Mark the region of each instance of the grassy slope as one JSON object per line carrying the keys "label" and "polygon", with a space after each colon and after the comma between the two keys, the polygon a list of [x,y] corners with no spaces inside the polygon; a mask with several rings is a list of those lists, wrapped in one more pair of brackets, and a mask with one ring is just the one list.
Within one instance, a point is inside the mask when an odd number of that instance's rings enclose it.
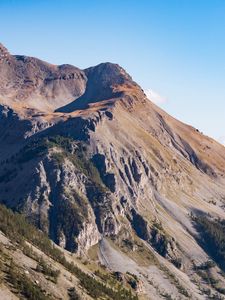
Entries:
{"label": "grassy slope", "polygon": [[[61,272],[70,274],[70,276],[76,278],[77,286],[70,286],[67,291],[68,299],[79,299],[79,295],[74,298],[77,290],[79,294],[88,295],[94,299],[121,299],[132,300],[137,298],[131,291],[123,287],[120,283],[116,281],[112,274],[104,272],[95,272],[95,275],[84,271],[80,264],[78,265],[66,259],[64,253],[55,246],[52,243],[44,234],[28,223],[22,215],[14,213],[3,206],[0,206],[0,229],[10,241],[11,249],[9,252],[8,246],[2,245],[0,253],[2,281],[12,292],[17,294],[19,298],[24,299],[44,300],[53,299],[57,299],[57,296],[45,289],[47,281],[57,289],[57,282]],[[25,271],[21,262],[16,259],[15,252],[20,251],[24,261],[24,256],[32,259],[37,267],[29,268],[31,275],[27,276]],[[40,273],[39,280],[35,280]],[[108,278],[111,280],[106,280]]]}

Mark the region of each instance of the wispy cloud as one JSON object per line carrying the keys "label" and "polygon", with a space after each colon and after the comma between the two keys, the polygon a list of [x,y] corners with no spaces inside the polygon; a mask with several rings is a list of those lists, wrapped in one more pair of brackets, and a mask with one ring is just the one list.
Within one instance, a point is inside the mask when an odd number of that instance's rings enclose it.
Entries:
{"label": "wispy cloud", "polygon": [[168,101],[167,100],[167,99],[155,91],[151,89],[147,89],[144,91],[148,99],[152,101],[154,103],[158,105],[162,104]]}

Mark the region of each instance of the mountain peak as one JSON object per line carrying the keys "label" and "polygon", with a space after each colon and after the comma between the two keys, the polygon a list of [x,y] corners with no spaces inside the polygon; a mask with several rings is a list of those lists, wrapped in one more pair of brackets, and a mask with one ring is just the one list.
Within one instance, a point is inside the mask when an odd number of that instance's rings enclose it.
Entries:
{"label": "mountain peak", "polygon": [[89,104],[120,97],[122,93],[129,90],[131,91],[140,90],[140,87],[134,82],[129,74],[118,64],[107,62],[82,70],[71,65],[63,65],[59,66],[50,64],[33,57],[29,57],[20,55],[10,55],[9,51],[0,43],[0,62],[3,66],[0,70],[0,94],[5,105],[14,106],[19,103],[20,107],[31,107],[45,112],[49,111],[68,112],[87,108]]}
{"label": "mountain peak", "polygon": [[[74,260],[77,254],[85,258],[85,272],[79,281],[72,280],[70,284],[85,282],[84,290],[89,285],[88,268],[95,269],[94,278],[99,277],[99,285],[92,282],[90,286],[95,287],[92,299],[101,298],[130,300],[126,293],[121,299],[118,293],[114,294],[108,288],[112,281],[119,280],[116,285],[121,292],[121,286],[127,275],[131,286],[135,288],[134,293],[141,293],[141,299],[149,300],[148,295],[153,299],[160,300],[168,296],[172,299],[223,299],[225,279],[222,275],[224,271],[225,252],[223,248],[225,211],[225,152],[223,146],[200,133],[194,128],[180,122],[148,101],[142,90],[120,65],[107,62],[84,70],[68,65],[53,65],[32,57],[10,55],[5,47],[1,46],[2,60],[10,59],[8,64],[3,61],[0,65],[0,202],[17,211],[23,212],[32,223],[45,232],[55,243],[69,251],[74,252],[73,259],[78,265],[72,268],[76,275],[82,273],[76,268],[82,264],[80,259]],[[44,281],[50,279],[43,270],[39,257],[32,255],[33,262],[29,261],[29,267],[22,264],[26,259],[21,259],[22,270],[16,273],[23,277],[25,268],[36,287],[49,287],[45,294],[55,291],[55,286]],[[16,258],[16,247],[24,248],[24,242],[20,244],[10,232],[10,242],[16,241],[15,247],[4,247],[4,241],[1,236],[1,227],[8,230],[10,224],[1,219],[7,212],[0,209],[0,264],[6,262],[0,268],[0,277],[8,281],[8,259],[4,261],[3,254],[11,251],[12,257]],[[56,258],[61,278],[65,274]],[[112,269],[112,277],[106,276],[107,267]],[[66,294],[57,294],[57,298],[67,299]],[[29,232],[27,242],[35,241]],[[51,256],[51,263],[53,257],[48,247],[44,247]],[[100,273],[101,264],[105,264],[104,271]],[[96,295],[95,290],[101,290],[105,292]]]}
{"label": "mountain peak", "polygon": [[132,90],[133,92],[137,90],[141,90],[139,86],[133,81],[131,76],[119,65],[114,63],[106,62],[107,63],[102,63],[96,66],[85,69],[84,72],[87,78],[87,82],[84,94],[73,102],[61,107],[56,110],[58,112],[64,112],[68,113],[72,112],[76,110],[81,110],[87,108],[91,104],[97,103],[102,101],[115,99],[120,97],[124,93],[129,91],[127,90]]}
{"label": "mountain peak", "polygon": [[126,81],[132,81],[132,77],[119,65],[115,63],[107,62],[103,63],[101,63],[93,67],[88,68],[84,70],[88,77],[89,76],[93,76],[94,73],[97,79],[98,77],[99,79],[99,75],[101,80],[104,80],[105,83],[109,81],[110,81],[111,84],[121,84],[125,82]]}
{"label": "mountain peak", "polygon": [[4,62],[4,61],[9,63],[10,58],[11,56],[7,48],[1,43],[0,44],[0,62]]}

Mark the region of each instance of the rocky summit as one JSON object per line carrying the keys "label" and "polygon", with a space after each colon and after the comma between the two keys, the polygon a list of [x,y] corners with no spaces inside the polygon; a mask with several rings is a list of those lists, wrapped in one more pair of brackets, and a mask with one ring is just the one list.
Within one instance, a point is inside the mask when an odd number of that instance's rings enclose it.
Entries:
{"label": "rocky summit", "polygon": [[[140,87],[123,68],[116,64],[105,63],[83,70],[68,64],[57,66],[32,57],[12,54],[0,43],[0,203],[16,212],[24,214],[29,222],[45,233],[56,244],[64,251],[72,252],[71,257],[86,257],[88,264],[85,268],[88,273],[93,272],[92,265],[104,266],[104,272],[114,272],[117,281],[126,284],[125,277],[130,276],[131,293],[140,299],[225,299],[225,264],[225,147],[214,140],[204,135],[198,130],[175,119],[151,102]],[[81,293],[81,299],[124,299],[107,296],[100,297]],[[77,299],[64,295],[62,299]]]}

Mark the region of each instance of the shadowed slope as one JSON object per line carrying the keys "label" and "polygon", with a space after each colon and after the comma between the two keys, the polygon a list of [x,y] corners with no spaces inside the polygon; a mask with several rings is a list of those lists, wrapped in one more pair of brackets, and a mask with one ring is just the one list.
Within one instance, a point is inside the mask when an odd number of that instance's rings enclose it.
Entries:
{"label": "shadowed slope", "polygon": [[138,86],[126,72],[123,68],[116,64],[108,63],[103,63],[93,67],[84,70],[87,77],[87,85],[84,94],[73,102],[68,104],[65,106],[57,109],[56,111],[61,112],[72,112],[76,110],[83,109],[87,108],[89,104],[111,99],[118,98],[123,95],[124,90],[128,88],[139,88]]}
{"label": "shadowed slope", "polygon": [[[175,299],[207,299],[209,291],[214,297],[225,282],[218,267],[214,267],[213,271],[219,286],[211,282],[203,283],[195,268],[210,259],[199,243],[201,235],[193,224],[192,214],[202,214],[225,219],[225,172],[225,154],[224,147],[212,139],[201,134],[198,130],[175,119],[151,102],[142,90],[120,66],[108,62],[82,71],[69,65],[53,66],[35,59],[21,56],[10,56],[3,48],[3,59],[0,63],[0,141],[2,145],[0,149],[0,201],[13,209],[22,211],[41,229],[63,248],[82,254],[105,238],[112,239],[112,243],[127,256],[132,255],[137,273],[144,271],[139,261],[143,261],[147,267],[152,263],[150,254],[146,254],[146,248],[159,257],[160,265],[154,259],[154,268],[144,275],[153,276],[147,287],[154,291],[155,299],[162,299],[162,295],[171,295]],[[167,293],[157,289],[165,274],[172,281],[163,285]],[[191,283],[189,279],[195,274],[197,283]],[[112,265],[108,256],[105,260],[108,266]],[[178,277],[186,288],[180,287]]]}
{"label": "shadowed slope", "polygon": [[71,65],[64,65],[58,66],[47,63],[33,57],[19,56],[12,56],[6,49],[6,48],[0,45],[0,53],[1,57],[0,62],[0,101],[7,105],[14,105],[15,103],[21,107],[26,107],[35,108],[44,111],[53,111],[54,109],[70,102],[83,94],[86,84],[86,77],[83,71]]}

